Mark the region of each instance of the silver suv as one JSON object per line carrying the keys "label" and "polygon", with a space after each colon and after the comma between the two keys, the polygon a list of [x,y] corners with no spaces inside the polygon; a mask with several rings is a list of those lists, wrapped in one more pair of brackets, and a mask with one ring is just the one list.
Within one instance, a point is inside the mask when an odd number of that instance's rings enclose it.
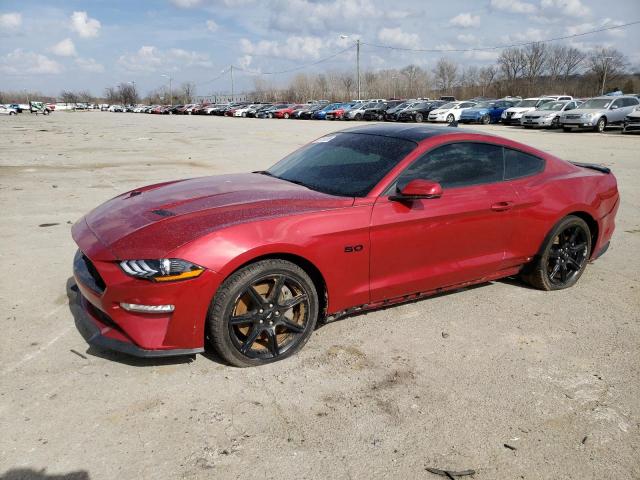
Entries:
{"label": "silver suv", "polygon": [[611,125],[622,124],[626,116],[630,113],[640,104],[640,100],[634,96],[602,96],[589,99],[576,109],[563,113],[560,118],[560,122],[565,132],[570,131],[574,128],[588,128],[598,132],[603,132],[606,127]]}

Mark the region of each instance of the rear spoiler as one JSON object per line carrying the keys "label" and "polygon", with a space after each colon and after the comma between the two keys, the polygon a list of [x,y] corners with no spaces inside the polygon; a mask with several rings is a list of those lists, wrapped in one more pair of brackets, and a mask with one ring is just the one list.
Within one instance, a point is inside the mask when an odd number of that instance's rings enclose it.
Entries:
{"label": "rear spoiler", "polygon": [[611,169],[607,167],[597,164],[586,163],[578,162],[569,162],[571,163],[576,166],[577,166],[594,170],[607,174],[611,173]]}

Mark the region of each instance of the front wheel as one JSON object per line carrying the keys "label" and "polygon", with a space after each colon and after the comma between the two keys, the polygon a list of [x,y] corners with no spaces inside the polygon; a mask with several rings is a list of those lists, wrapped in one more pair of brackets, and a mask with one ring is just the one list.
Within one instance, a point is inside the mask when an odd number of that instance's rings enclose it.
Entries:
{"label": "front wheel", "polygon": [[357,113],[354,118],[357,122],[358,121],[362,120],[362,115],[359,113]]}
{"label": "front wheel", "polygon": [[287,119],[291,116],[287,113],[284,113],[283,118],[285,119]]}
{"label": "front wheel", "polygon": [[293,263],[278,259],[269,259],[250,264],[231,275],[221,286],[213,299],[208,316],[208,337],[216,351],[229,364],[240,367],[259,366],[289,357],[301,349],[308,340],[316,325],[319,309],[317,292],[311,279],[305,271]]}
{"label": "front wheel", "polygon": [[571,215],[565,218],[556,225],[549,235],[541,252],[530,266],[523,272],[522,276],[525,281],[536,288],[543,290],[559,290],[573,286],[578,280],[584,271],[591,253],[591,234],[587,223],[581,218]]}
{"label": "front wheel", "polygon": [[485,125],[490,124],[491,120],[490,116],[488,115],[484,115],[481,120],[481,123]]}
{"label": "front wheel", "polygon": [[603,117],[599,119],[595,127],[594,128],[595,131],[599,133],[603,133],[605,129],[606,125],[606,119]]}
{"label": "front wheel", "polygon": [[454,115],[453,114],[449,114],[446,119],[447,123],[453,123],[455,119]]}
{"label": "front wheel", "polygon": [[415,116],[415,122],[418,123],[422,123],[423,119],[423,115],[419,113],[418,112]]}

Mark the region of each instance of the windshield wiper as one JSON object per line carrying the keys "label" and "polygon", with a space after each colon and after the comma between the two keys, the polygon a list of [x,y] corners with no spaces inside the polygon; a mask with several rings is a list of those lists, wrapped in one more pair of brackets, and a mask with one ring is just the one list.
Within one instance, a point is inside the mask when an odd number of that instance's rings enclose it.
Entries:
{"label": "windshield wiper", "polygon": [[264,175],[276,178],[280,178],[278,177],[277,177],[268,171],[265,170],[261,171],[254,171],[251,173]]}

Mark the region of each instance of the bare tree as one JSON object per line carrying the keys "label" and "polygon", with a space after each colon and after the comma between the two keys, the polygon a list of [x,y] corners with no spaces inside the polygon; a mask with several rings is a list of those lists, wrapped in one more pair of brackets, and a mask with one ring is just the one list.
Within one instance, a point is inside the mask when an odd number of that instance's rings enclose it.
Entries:
{"label": "bare tree", "polygon": [[184,104],[188,104],[193,102],[193,97],[195,96],[196,88],[195,83],[191,82],[185,82],[180,86],[180,90],[177,98],[182,98]]}
{"label": "bare tree", "polygon": [[422,73],[422,69],[414,64],[410,64],[402,69],[398,72],[406,78],[407,82],[406,96],[417,96],[416,94],[415,85],[417,77]]}
{"label": "bare tree", "polygon": [[354,79],[352,75],[348,73],[344,73],[341,77],[340,80],[345,89],[346,94],[344,98],[349,99],[351,96],[351,90],[354,84]]}
{"label": "bare tree", "polygon": [[521,51],[524,58],[524,64],[523,75],[527,80],[529,85],[530,93],[535,93],[533,90],[534,86],[546,70],[548,55],[546,45],[542,43],[537,42],[528,45]]}
{"label": "bare tree", "polygon": [[486,67],[481,68],[479,72],[479,81],[482,88],[482,96],[485,96],[486,92],[492,85],[497,73],[495,66],[491,65]]}
{"label": "bare tree", "polygon": [[625,56],[618,50],[611,48],[597,48],[589,56],[587,62],[588,66],[588,70],[595,78],[597,87],[601,87],[604,83],[605,75],[607,81],[615,81],[624,73],[628,64]]}
{"label": "bare tree", "polygon": [[586,54],[580,50],[572,47],[566,50],[564,54],[564,60],[562,69],[563,71],[563,86],[566,86],[566,83],[569,77],[575,74],[583,63],[586,58]]}
{"label": "bare tree", "polygon": [[68,104],[70,103],[74,104],[78,102],[78,95],[74,92],[70,90],[63,90],[60,95],[60,99],[61,98],[63,102]]}
{"label": "bare tree", "polygon": [[443,57],[438,60],[433,71],[435,78],[436,87],[443,93],[450,93],[453,86],[457,78],[458,67],[457,64]]}
{"label": "bare tree", "polygon": [[123,105],[133,105],[139,102],[139,98],[138,93],[134,83],[126,83],[122,84],[118,84],[117,89],[115,93],[117,101],[121,101]]}
{"label": "bare tree", "polygon": [[119,100],[119,94],[116,88],[115,88],[111,86],[105,88],[105,92],[104,95],[105,99],[109,104],[113,104],[118,102]]}
{"label": "bare tree", "polygon": [[517,48],[510,48],[503,50],[498,59],[498,66],[506,81],[510,89],[511,88],[515,88],[516,80],[522,76],[526,66],[526,60],[521,49]]}

